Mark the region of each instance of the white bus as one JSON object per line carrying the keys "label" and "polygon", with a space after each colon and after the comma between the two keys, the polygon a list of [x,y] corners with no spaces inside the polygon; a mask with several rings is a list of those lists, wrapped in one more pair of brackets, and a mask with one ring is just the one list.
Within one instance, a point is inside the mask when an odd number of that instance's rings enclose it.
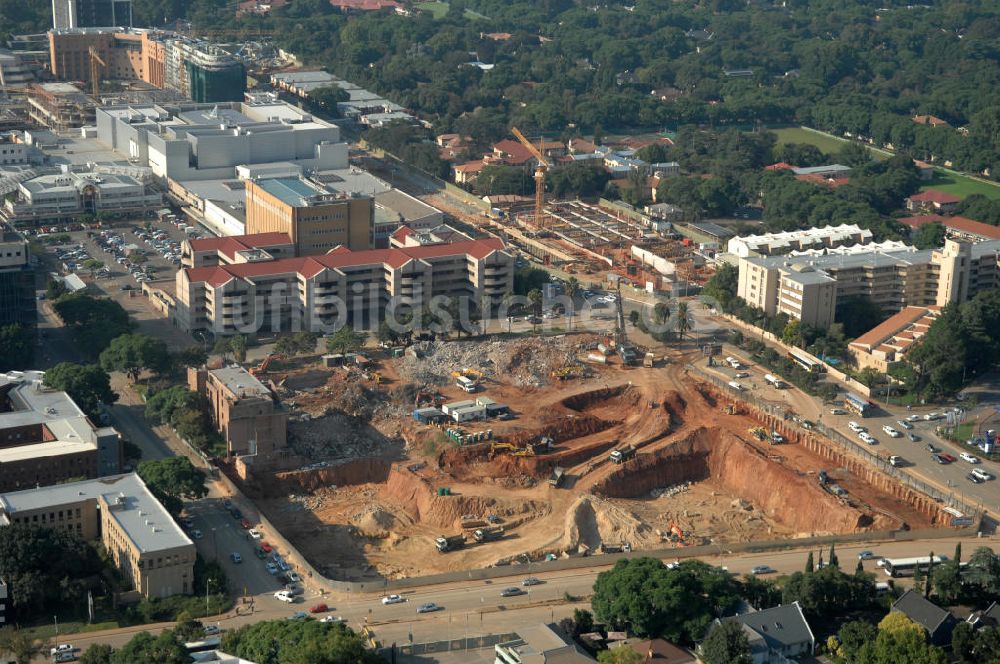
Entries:
{"label": "white bus", "polygon": [[914,576],[915,571],[918,566],[926,573],[931,564],[935,566],[942,564],[948,560],[947,556],[942,556],[934,555],[933,558],[929,556],[893,559],[885,558],[879,563],[886,575],[894,578],[906,576]]}
{"label": "white bus", "polygon": [[776,389],[781,389],[785,387],[785,384],[783,380],[771,374],[766,374],[764,377],[765,381]]}

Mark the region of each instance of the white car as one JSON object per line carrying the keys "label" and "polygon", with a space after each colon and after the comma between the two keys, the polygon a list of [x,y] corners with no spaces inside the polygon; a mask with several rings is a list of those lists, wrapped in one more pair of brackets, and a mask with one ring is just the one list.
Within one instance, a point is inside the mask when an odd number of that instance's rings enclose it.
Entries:
{"label": "white car", "polygon": [[971,474],[985,481],[991,480],[995,477],[992,474],[978,467],[972,470]]}
{"label": "white car", "polygon": [[736,381],[730,381],[728,384],[731,388],[738,391],[742,391],[744,389],[742,385],[740,383]]}
{"label": "white car", "polygon": [[394,594],[383,597],[381,601],[383,605],[387,605],[401,603],[405,602],[404,598],[397,594]]}
{"label": "white car", "polygon": [[979,464],[981,459],[967,452],[962,452],[959,456],[968,463],[973,464]]}
{"label": "white car", "polygon": [[295,600],[293,595],[287,591],[281,590],[274,593],[274,598],[280,601],[287,603],[294,603]]}
{"label": "white car", "polygon": [[259,540],[262,539],[262,534],[256,529],[251,529],[247,532],[251,538],[255,540]]}
{"label": "white car", "polygon": [[61,653],[73,652],[76,650],[72,644],[60,644],[56,646],[51,648],[50,652],[50,656],[56,657],[55,656]]}
{"label": "white car", "polygon": [[866,431],[866,428],[854,421],[848,421],[848,428],[852,430],[853,432],[858,433]]}
{"label": "white car", "polygon": [[924,414],[924,421],[932,421],[943,418],[940,414],[935,412]]}
{"label": "white car", "polygon": [[339,616],[326,615],[318,622],[327,623],[346,623],[345,619]]}
{"label": "white car", "polygon": [[863,441],[868,444],[877,444],[877,439],[876,439],[868,433],[863,431],[859,433],[859,438]]}
{"label": "white car", "polygon": [[906,421],[909,422],[913,422],[918,421],[921,419],[919,415],[914,414],[910,414],[912,415],[907,416]]}
{"label": "white car", "polygon": [[302,581],[301,577],[295,572],[291,572],[287,575],[289,583],[297,583]]}
{"label": "white car", "polygon": [[888,425],[886,425],[881,428],[886,434],[893,438],[897,438],[903,436],[899,431]]}

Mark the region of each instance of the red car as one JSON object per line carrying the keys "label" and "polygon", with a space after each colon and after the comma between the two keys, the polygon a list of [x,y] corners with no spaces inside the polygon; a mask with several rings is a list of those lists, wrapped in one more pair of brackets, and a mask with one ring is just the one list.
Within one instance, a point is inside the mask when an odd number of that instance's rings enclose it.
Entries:
{"label": "red car", "polygon": [[240,521],[241,528],[245,529],[250,529],[252,524],[250,523],[248,519],[245,518]]}
{"label": "red car", "polygon": [[947,461],[947,462],[952,463],[956,461],[955,457],[949,454],[945,453],[941,453],[940,456]]}
{"label": "red car", "polygon": [[320,603],[310,608],[310,613],[314,613],[314,614],[327,612],[329,609],[328,605],[324,603]]}

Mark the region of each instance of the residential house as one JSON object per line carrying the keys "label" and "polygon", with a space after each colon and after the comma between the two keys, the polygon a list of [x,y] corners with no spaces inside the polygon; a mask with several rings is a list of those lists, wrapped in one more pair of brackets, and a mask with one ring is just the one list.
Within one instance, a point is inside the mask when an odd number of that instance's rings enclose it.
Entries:
{"label": "residential house", "polygon": [[679,89],[672,87],[667,87],[665,88],[658,88],[651,91],[650,94],[655,98],[665,102],[673,102],[685,95],[685,92]]}
{"label": "residential house", "polygon": [[457,184],[475,183],[479,174],[487,164],[483,159],[471,161],[460,165],[453,166],[454,175],[454,179]]}
{"label": "residential house", "polygon": [[910,196],[906,200],[906,210],[913,212],[933,212],[948,215],[954,212],[961,199],[951,194],[935,189],[929,189]]}
{"label": "residential house", "polygon": [[753,664],[786,664],[787,660],[799,657],[811,657],[815,650],[815,638],[798,602],[789,604],[717,620],[714,625],[721,625],[722,621],[736,621],[742,626],[750,644],[752,660]]}
{"label": "residential house", "polygon": [[648,640],[626,641],[620,647],[626,647],[630,648],[643,657],[642,663],[669,664],[696,664],[698,660],[691,652],[662,639],[657,638]]}
{"label": "residential house", "polygon": [[[987,609],[973,612],[966,621],[977,629],[984,627],[1000,627],[1000,603],[994,601]],[[1,624],[3,619],[0,619]]]}
{"label": "residential house", "polygon": [[947,121],[932,115],[915,115],[912,119],[914,123],[927,126],[936,127],[950,127],[950,125]]}
{"label": "residential house", "polygon": [[909,589],[893,603],[891,610],[901,612],[914,622],[922,626],[926,630],[930,642],[935,645],[942,646],[950,644],[953,630],[959,620],[948,611],[927,600],[921,593]]}

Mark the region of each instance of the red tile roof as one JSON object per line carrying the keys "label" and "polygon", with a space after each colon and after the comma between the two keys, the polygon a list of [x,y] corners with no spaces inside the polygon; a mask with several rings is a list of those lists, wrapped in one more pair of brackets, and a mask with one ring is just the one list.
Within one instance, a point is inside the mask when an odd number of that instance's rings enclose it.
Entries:
{"label": "red tile roof", "polygon": [[234,277],[245,278],[295,273],[308,277],[313,277],[324,269],[333,269],[363,265],[383,264],[398,268],[413,260],[427,259],[455,255],[470,255],[476,258],[484,258],[494,251],[505,249],[503,241],[496,238],[490,238],[446,244],[400,248],[353,251],[341,246],[322,256],[291,258],[253,263],[240,263],[214,267],[190,268],[185,270],[190,282],[206,282],[213,286],[222,285]]}
{"label": "red tile roof", "polygon": [[236,252],[254,248],[263,248],[292,243],[288,234],[279,232],[262,233],[234,236],[228,236],[189,240],[192,250],[196,252],[207,251],[221,251],[231,259]]}
{"label": "red tile roof", "polygon": [[413,233],[413,231],[410,227],[403,225],[390,235],[394,239],[400,240],[404,239]]}
{"label": "red tile roof", "polygon": [[1000,239],[1000,227],[994,226],[960,216],[955,216],[946,219],[943,223],[947,228],[984,237],[993,240]]}
{"label": "red tile roof", "polygon": [[957,204],[961,199],[948,193],[934,189],[929,189],[910,196],[909,200],[917,202],[924,202],[940,204]]}
{"label": "red tile roof", "polygon": [[467,173],[479,173],[486,165],[483,160],[477,160],[464,163],[466,164],[457,165],[453,168],[456,172]]}
{"label": "red tile roof", "polygon": [[790,170],[796,167],[784,162],[779,162],[765,167],[764,168],[765,171]]}
{"label": "red tile roof", "polygon": [[494,153],[503,157],[505,162],[512,165],[517,165],[525,163],[532,160],[533,156],[529,150],[519,142],[509,139],[505,139],[494,144]]}

